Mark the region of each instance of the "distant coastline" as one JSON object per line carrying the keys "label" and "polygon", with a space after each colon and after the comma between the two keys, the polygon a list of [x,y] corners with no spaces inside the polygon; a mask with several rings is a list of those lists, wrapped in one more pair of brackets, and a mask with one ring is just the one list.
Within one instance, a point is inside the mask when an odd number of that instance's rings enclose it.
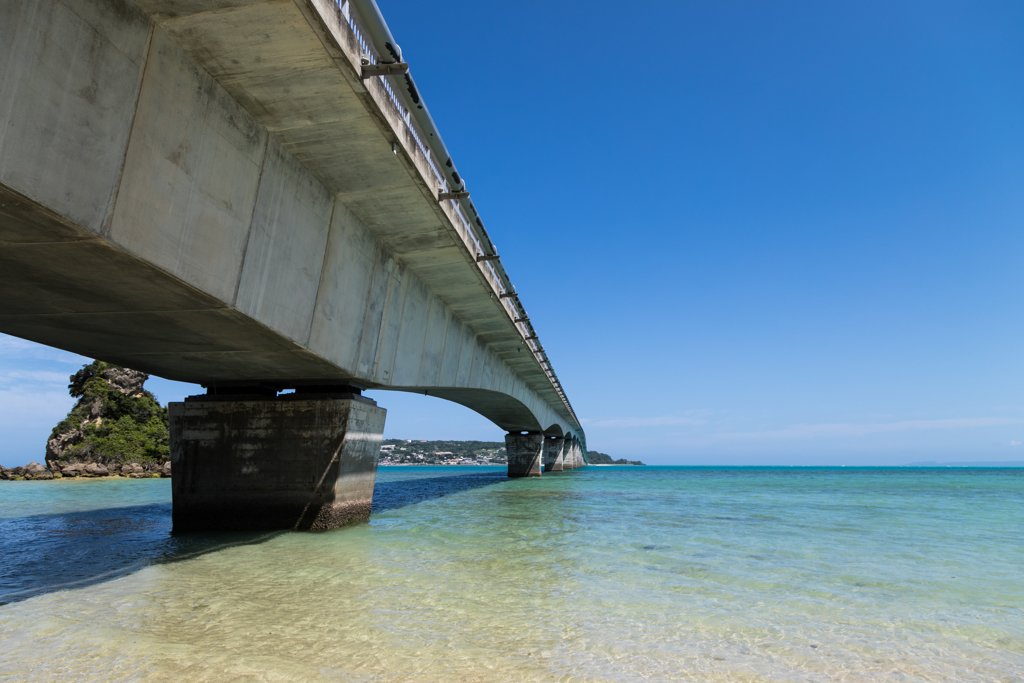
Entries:
{"label": "distant coastline", "polygon": [[607,454],[595,451],[588,451],[588,464],[595,465],[617,465],[646,466],[642,461],[632,461],[621,458],[616,460]]}
{"label": "distant coastline", "polygon": [[961,461],[946,462],[926,461],[917,461],[903,466],[906,467],[987,467],[1024,468],[1024,461],[979,461],[975,462]]}
{"label": "distant coastline", "polygon": [[[419,440],[405,439],[385,439],[382,443],[379,462],[379,466],[412,465],[491,466],[508,464],[504,442]],[[616,460],[607,454],[589,450],[587,456],[588,464],[629,465],[644,466],[642,462],[623,459]]]}
{"label": "distant coastline", "polygon": [[[405,466],[470,466],[493,467],[508,466],[504,442],[386,439],[382,442],[378,464],[382,467]],[[9,469],[0,467],[0,479],[18,480],[59,478],[63,477],[102,478],[121,476],[135,478],[170,477],[170,460],[155,464],[131,462],[126,464],[115,462],[120,456],[116,454],[107,457],[107,462],[65,463],[57,461],[56,457],[49,457],[54,447],[52,438],[45,466],[35,462],[26,466]],[[646,466],[640,460],[616,459],[606,453],[587,451],[588,465],[603,466]]]}
{"label": "distant coastline", "polygon": [[465,462],[464,463],[456,462],[424,463],[407,463],[383,462],[378,463],[378,467],[436,467],[440,466],[453,467],[464,467],[468,466],[481,467],[505,467],[507,464],[497,463]]}

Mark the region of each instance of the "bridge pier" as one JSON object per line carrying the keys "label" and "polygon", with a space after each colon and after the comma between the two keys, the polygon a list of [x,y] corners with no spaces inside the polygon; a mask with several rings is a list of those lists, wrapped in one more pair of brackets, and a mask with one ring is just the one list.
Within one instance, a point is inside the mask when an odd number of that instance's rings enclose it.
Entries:
{"label": "bridge pier", "polygon": [[354,394],[324,394],[316,396],[298,393],[271,398],[198,396],[169,405],[172,472],[173,528],[175,532],[218,530],[325,530],[369,519],[386,411],[371,400]]}
{"label": "bridge pier", "polygon": [[571,439],[565,444],[564,464],[563,466],[565,470],[577,469],[586,465],[582,457],[582,453],[579,444],[575,439]]}
{"label": "bridge pier", "polygon": [[506,449],[508,464],[508,477],[541,477],[541,468],[545,439],[542,433],[510,433],[505,436]]}
{"label": "bridge pier", "polygon": [[563,471],[563,463],[565,439],[561,437],[552,437],[544,439],[544,472],[559,472]]}

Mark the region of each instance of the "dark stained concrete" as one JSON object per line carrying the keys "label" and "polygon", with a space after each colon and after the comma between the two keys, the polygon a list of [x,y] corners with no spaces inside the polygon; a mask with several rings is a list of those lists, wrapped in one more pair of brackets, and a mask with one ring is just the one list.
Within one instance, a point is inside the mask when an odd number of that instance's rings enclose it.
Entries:
{"label": "dark stained concrete", "polygon": [[546,437],[544,443],[544,472],[559,472],[563,471],[563,452],[565,439],[561,437]]}
{"label": "dark stained concrete", "polygon": [[507,434],[505,438],[509,477],[540,477],[545,437],[538,433],[529,433],[527,434]]}
{"label": "dark stained concrete", "polygon": [[174,532],[220,530],[325,530],[369,519],[386,411],[364,397],[349,395],[311,399],[292,395],[266,400],[211,400],[204,396],[170,405],[173,519]]}

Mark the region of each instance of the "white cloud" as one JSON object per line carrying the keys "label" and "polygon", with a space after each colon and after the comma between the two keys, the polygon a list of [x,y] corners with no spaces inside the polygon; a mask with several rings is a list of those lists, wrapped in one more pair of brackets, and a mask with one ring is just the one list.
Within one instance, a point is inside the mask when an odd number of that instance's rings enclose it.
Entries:
{"label": "white cloud", "polygon": [[34,391],[28,391],[21,389],[6,390],[0,390],[0,414],[2,421],[10,424],[9,428],[16,428],[18,424],[26,422],[49,421],[48,418],[39,416],[59,415],[62,419],[76,401],[65,391],[50,390]]}
{"label": "white cloud", "polygon": [[1021,446],[1024,442],[1018,441],[1012,441],[1008,444],[1012,447],[1017,447]]}
{"label": "white cloud", "polygon": [[30,359],[79,365],[90,362],[91,359],[85,358],[76,354],[7,335],[0,334],[0,356],[6,360],[23,359]]}
{"label": "white cloud", "polygon": [[796,425],[780,429],[751,432],[726,432],[709,435],[700,439],[703,442],[736,442],[809,439],[820,438],[853,437],[877,434],[941,430],[953,430],[1012,424],[1020,424],[1024,420],[1008,418],[985,417],[981,418],[961,418],[926,420],[912,420],[882,423],[833,423]]}
{"label": "white cloud", "polygon": [[638,427],[650,427],[672,425],[699,425],[707,423],[705,419],[689,417],[669,416],[649,417],[645,418],[633,417],[601,419],[582,419],[581,422],[589,427],[631,428]]}
{"label": "white cloud", "polygon": [[12,370],[14,371],[0,372],[0,384],[6,385],[19,384],[18,380],[30,382],[37,385],[42,383],[68,385],[71,373],[65,372]]}

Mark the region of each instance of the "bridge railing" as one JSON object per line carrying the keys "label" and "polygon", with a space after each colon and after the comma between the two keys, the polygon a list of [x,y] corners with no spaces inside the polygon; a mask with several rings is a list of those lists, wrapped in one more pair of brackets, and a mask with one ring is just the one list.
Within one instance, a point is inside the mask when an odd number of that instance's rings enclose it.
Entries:
{"label": "bridge railing", "polygon": [[[497,260],[477,261],[477,266],[491,287],[492,296],[497,296],[500,304],[522,337],[523,343],[530,351],[574,420],[579,423],[535,330],[515,292],[504,266]],[[424,141],[423,134],[402,103],[391,82],[386,78],[372,78],[366,84],[367,90],[378,89],[378,93],[399,117],[421,153],[440,192],[451,192],[450,186],[439,167],[438,161]],[[456,202],[445,202],[442,208],[469,250],[474,257],[485,254],[480,233],[489,244],[490,240],[482,227],[474,226]],[[381,57],[366,38],[356,13],[351,9],[348,0],[334,0],[359,46],[371,64],[377,64]]]}

